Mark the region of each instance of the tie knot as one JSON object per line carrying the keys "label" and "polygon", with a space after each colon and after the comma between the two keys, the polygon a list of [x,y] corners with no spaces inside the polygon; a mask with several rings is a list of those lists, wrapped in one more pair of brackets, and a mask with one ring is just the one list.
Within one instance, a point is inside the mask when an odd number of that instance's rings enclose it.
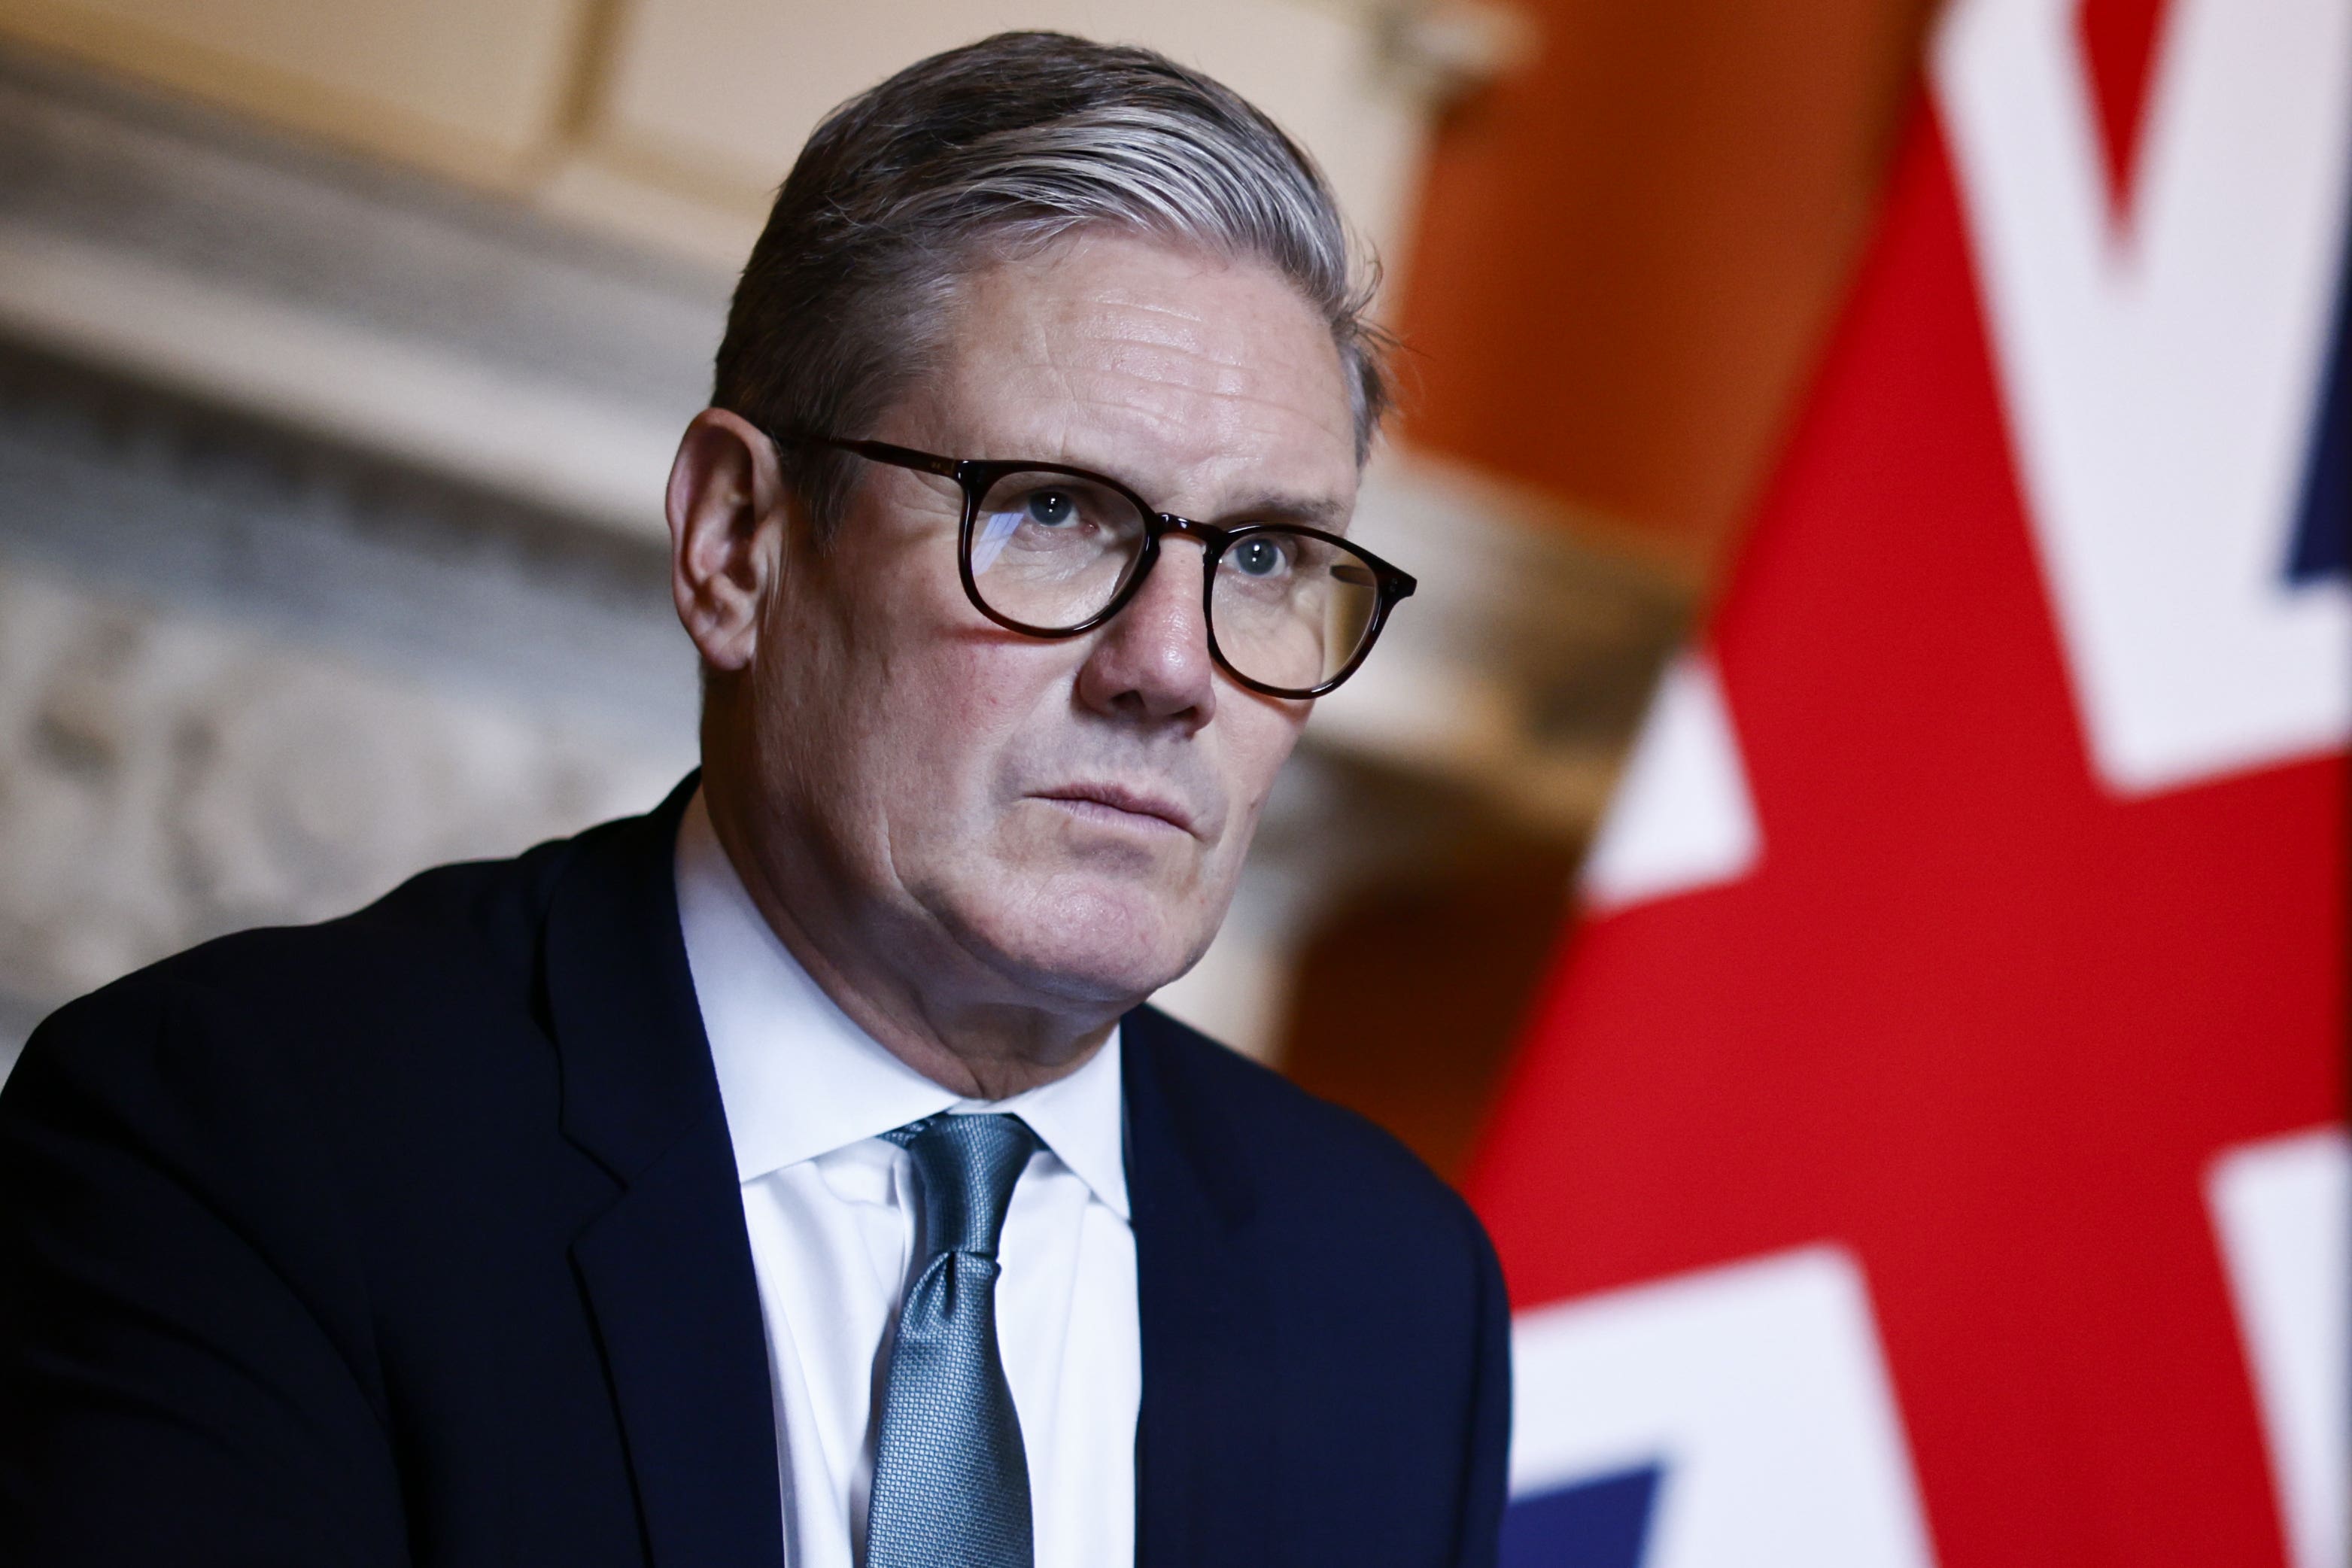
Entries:
{"label": "tie knot", "polygon": [[940,1114],[883,1134],[908,1152],[914,1163],[923,1209],[925,1248],[929,1257],[951,1250],[993,1258],[1014,1184],[1039,1140],[1017,1116],[1003,1114]]}

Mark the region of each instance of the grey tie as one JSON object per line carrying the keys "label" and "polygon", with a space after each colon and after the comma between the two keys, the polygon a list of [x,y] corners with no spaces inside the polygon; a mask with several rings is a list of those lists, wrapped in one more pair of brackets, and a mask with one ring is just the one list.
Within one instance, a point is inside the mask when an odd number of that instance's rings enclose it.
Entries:
{"label": "grey tie", "polygon": [[1015,1183],[1038,1140],[1016,1116],[941,1114],[886,1134],[913,1157],[922,1210],[923,1264],[908,1289],[899,1317],[878,1422],[878,1438],[866,1527],[866,1568],[1031,1568],[1034,1554],[1030,1493],[1022,1436],[997,1345],[994,1306],[999,1237]]}

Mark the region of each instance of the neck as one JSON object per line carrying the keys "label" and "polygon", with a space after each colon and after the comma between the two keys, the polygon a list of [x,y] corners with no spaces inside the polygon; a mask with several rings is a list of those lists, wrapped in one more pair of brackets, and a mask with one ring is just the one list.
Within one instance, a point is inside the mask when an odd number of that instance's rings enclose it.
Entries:
{"label": "neck", "polygon": [[[714,831],[733,869],[771,929],[828,997],[877,1042],[923,1076],[962,1097],[999,1100],[1066,1076],[1088,1061],[1109,1037],[1118,1015],[1072,1014],[1038,1000],[1006,994],[1003,981],[942,938],[908,942],[863,942],[856,921],[820,891],[824,883],[796,852],[772,858],[762,853],[741,802],[707,768],[702,791]],[[944,986],[942,976],[962,984]]]}

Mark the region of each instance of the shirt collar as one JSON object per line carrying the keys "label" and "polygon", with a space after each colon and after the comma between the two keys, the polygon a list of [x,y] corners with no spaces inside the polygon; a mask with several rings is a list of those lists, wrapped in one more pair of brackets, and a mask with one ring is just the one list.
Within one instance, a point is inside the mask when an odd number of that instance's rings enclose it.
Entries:
{"label": "shirt collar", "polygon": [[759,911],[714,832],[698,789],[680,821],[674,873],[684,943],[742,1183],[941,1111],[1016,1113],[1097,1198],[1123,1218],[1129,1217],[1124,1160],[1118,1029],[1080,1068],[1000,1102],[962,1098],[916,1071],[854,1023],[811,977]]}

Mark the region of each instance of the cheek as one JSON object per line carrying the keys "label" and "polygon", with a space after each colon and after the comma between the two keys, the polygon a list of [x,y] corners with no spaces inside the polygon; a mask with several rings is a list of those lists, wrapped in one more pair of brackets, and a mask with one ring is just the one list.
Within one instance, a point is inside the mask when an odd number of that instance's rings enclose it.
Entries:
{"label": "cheek", "polygon": [[1254,826],[1282,767],[1295,747],[1311,709],[1309,704],[1261,698],[1255,693],[1229,693],[1229,707],[1219,713],[1220,722],[1230,721],[1226,740],[1226,784],[1238,819],[1245,827]]}
{"label": "cheek", "polygon": [[836,856],[864,867],[863,875],[882,875],[895,824],[909,816],[904,796],[937,798],[951,773],[940,761],[952,750],[952,728],[964,710],[938,699],[939,686],[961,679],[951,668],[942,669],[936,616],[918,595],[859,593],[859,585],[887,582],[898,563],[854,561],[846,552],[824,567],[809,566],[779,604],[772,637],[763,637],[761,714],[774,767]]}
{"label": "cheek", "polygon": [[1065,705],[1072,674],[1060,648],[1033,642],[1009,643],[1008,635],[993,629],[942,638],[921,658],[898,660],[881,696],[880,721],[891,733],[892,770],[888,792],[907,807],[904,817],[893,816],[903,834],[931,824],[971,843],[971,833],[1006,805],[1005,796],[1025,754],[1044,744],[1056,704]]}

